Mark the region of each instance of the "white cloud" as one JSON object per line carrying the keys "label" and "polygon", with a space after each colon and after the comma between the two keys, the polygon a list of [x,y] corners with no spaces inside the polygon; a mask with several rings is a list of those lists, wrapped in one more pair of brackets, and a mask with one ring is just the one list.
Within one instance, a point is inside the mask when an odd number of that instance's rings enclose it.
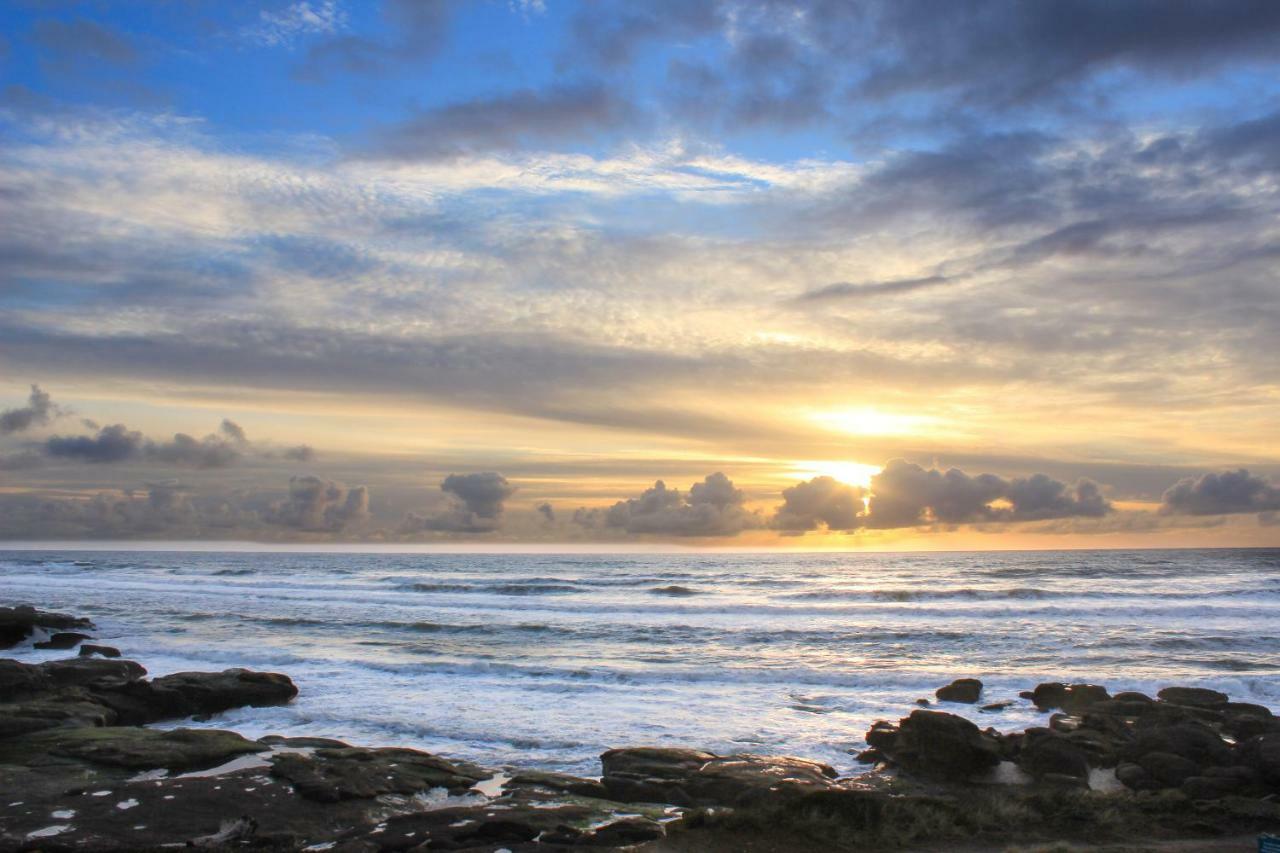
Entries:
{"label": "white cloud", "polygon": [[322,0],[318,2],[299,0],[278,11],[262,10],[255,25],[245,29],[243,35],[247,40],[272,47],[290,46],[299,38],[311,35],[335,33],[344,29],[347,23],[347,14],[336,0]]}

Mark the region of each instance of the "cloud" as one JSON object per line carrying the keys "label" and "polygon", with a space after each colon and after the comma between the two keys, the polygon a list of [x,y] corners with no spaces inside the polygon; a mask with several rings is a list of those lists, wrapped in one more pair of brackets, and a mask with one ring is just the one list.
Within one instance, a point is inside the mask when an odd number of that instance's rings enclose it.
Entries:
{"label": "cloud", "polygon": [[118,66],[127,66],[136,62],[139,56],[127,36],[111,28],[83,18],[68,21],[48,19],[39,21],[34,25],[31,37],[34,44],[41,50],[42,60],[55,69],[63,71],[78,67],[88,62],[95,62]]}
{"label": "cloud", "polygon": [[[242,431],[239,438],[210,434],[201,439],[196,439],[189,435],[181,433],[175,434],[172,440],[165,442],[147,442],[144,448],[145,458],[163,463],[193,468],[226,468],[241,459],[244,440]],[[224,421],[224,427],[232,422]]]}
{"label": "cloud", "polygon": [[614,92],[601,84],[557,85],[544,91],[525,89],[494,97],[461,102],[426,111],[381,133],[369,156],[406,160],[432,160],[493,151],[512,152],[528,146],[543,146],[566,142],[578,145],[595,135],[618,130],[632,119],[630,106]]}
{"label": "cloud", "polygon": [[287,460],[301,462],[308,462],[314,460],[316,456],[315,450],[309,445],[303,444],[287,448],[282,452],[282,456]]}
{"label": "cloud", "polygon": [[74,460],[98,464],[119,462],[138,457],[146,444],[141,432],[129,430],[123,423],[102,427],[95,436],[52,436],[44,443],[44,451],[49,457]]}
{"label": "cloud", "polygon": [[864,489],[836,481],[833,477],[823,475],[782,490],[783,504],[777,508],[770,525],[789,534],[812,530],[822,526],[832,530],[848,531],[858,528],[863,522],[861,516],[865,509]]}
{"label": "cloud", "polygon": [[31,387],[27,405],[5,410],[0,413],[0,436],[24,431],[33,427],[45,425],[66,412],[60,407],[53,403],[50,395],[33,384]]}
{"label": "cloud", "polygon": [[341,532],[349,526],[366,520],[369,515],[369,492],[365,486],[348,488],[342,483],[308,475],[290,477],[288,499],[273,503],[264,515],[266,523],[307,531]]}
{"label": "cloud", "polygon": [[338,0],[322,0],[315,2],[299,0],[278,11],[261,10],[256,24],[244,30],[243,35],[248,40],[269,46],[291,46],[299,38],[319,34],[332,34],[346,28],[348,17]]}
{"label": "cloud", "polygon": [[598,527],[623,531],[629,534],[671,536],[732,536],[746,529],[761,526],[759,516],[743,507],[745,496],[725,474],[718,472],[707,476],[684,494],[675,489],[668,489],[661,479],[638,497],[620,501],[606,509],[575,511],[574,522],[587,527]]}
{"label": "cloud", "polygon": [[1246,513],[1266,513],[1280,510],[1280,486],[1242,468],[1234,471],[1206,473],[1197,478],[1183,478],[1163,494],[1160,512],[1164,514],[1215,515]]}
{"label": "cloud", "polygon": [[237,444],[247,444],[248,442],[244,429],[236,423],[228,419],[224,419],[220,426],[220,430],[228,439]]}
{"label": "cloud", "polygon": [[442,510],[431,513],[408,513],[400,527],[400,532],[408,534],[427,531],[484,533],[498,528],[506,501],[517,489],[503,476],[493,471],[468,474],[448,474],[439,487],[448,497],[448,505]]}
{"label": "cloud", "polygon": [[[309,82],[320,82],[337,73],[361,75],[378,75],[387,73],[400,64],[432,59],[445,43],[456,2],[452,0],[384,0],[382,7],[383,23],[390,36],[384,38],[365,35],[341,35],[312,45],[295,72],[296,78]],[[340,29],[346,18],[335,22],[335,29]]]}
{"label": "cloud", "polygon": [[548,524],[554,523],[555,519],[555,514],[554,507],[549,503],[545,502],[536,506],[536,510],[542,517],[544,522]]}
{"label": "cloud", "polygon": [[833,300],[859,299],[876,296],[889,296],[934,287],[949,281],[948,277],[937,275],[881,282],[866,282],[860,283],[838,282],[805,292],[795,299],[799,302],[819,302]]}
{"label": "cloud", "polygon": [[1097,518],[1113,510],[1092,481],[1082,480],[1071,486],[1040,473],[1010,480],[991,474],[970,475],[956,468],[945,471],[925,468],[902,459],[888,461],[882,471],[872,478],[866,523],[869,528],[887,529],[935,524],[948,525],[988,522],[1014,522],[1075,517]]}

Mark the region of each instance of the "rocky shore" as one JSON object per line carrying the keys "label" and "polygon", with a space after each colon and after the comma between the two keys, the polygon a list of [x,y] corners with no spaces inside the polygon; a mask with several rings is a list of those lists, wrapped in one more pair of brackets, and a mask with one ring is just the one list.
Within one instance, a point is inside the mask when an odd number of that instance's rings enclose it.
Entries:
{"label": "rocky shore", "polygon": [[959,679],[898,721],[877,722],[866,734],[865,773],[844,779],[828,765],[796,758],[716,754],[686,749],[632,746],[603,753],[599,780],[510,768],[485,768],[411,749],[361,747],[330,739],[265,737],[256,741],[219,729],[147,728],[148,723],[210,717],[231,708],[289,703],[298,691],[287,675],[238,669],[147,678],[144,666],[91,641],[92,623],[81,617],[19,607],[0,609],[0,649],[30,643],[43,649],[77,650],[73,657],[34,664],[0,658],[0,851],[144,851],[189,847],[208,850],[423,851],[551,851],[583,848],[658,851],[726,851],[1098,849],[1254,849],[1259,832],[1280,832],[1280,722],[1269,709],[1197,687],[1167,687],[1154,697],[1087,684],[1045,683],[1019,696],[1050,715],[1047,725],[1009,734],[982,727],[945,708],[968,704],[997,715],[1014,697],[985,697],[977,679]]}

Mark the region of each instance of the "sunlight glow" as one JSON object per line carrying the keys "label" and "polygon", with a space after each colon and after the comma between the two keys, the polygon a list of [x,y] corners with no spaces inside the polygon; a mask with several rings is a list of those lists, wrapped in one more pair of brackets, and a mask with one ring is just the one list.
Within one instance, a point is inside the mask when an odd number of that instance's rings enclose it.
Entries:
{"label": "sunlight glow", "polygon": [[899,414],[865,407],[861,408],[816,412],[811,415],[811,419],[829,429],[850,434],[863,435],[898,435],[920,433],[923,427],[935,419],[926,416]]}
{"label": "sunlight glow", "polygon": [[820,461],[811,461],[797,462],[792,474],[803,479],[809,479],[819,476],[829,476],[843,483],[868,488],[872,477],[882,470],[882,466],[843,461]]}

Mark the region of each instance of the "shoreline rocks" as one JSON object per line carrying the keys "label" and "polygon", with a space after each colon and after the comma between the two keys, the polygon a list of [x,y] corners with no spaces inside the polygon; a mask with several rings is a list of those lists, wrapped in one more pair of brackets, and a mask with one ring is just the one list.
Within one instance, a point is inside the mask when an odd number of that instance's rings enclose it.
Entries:
{"label": "shoreline rocks", "polygon": [[[10,793],[0,803],[0,850],[157,850],[178,845],[210,850],[331,850],[345,853],[445,850],[532,853],[583,848],[649,851],[910,849],[916,844],[982,843],[998,849],[1017,843],[1183,840],[1280,827],[1280,722],[1269,709],[1202,688],[1168,687],[1152,697],[1088,684],[1045,683],[1026,693],[1050,718],[1047,725],[1005,734],[942,710],[915,709],[896,722],[877,721],[865,735],[869,748],[859,756],[878,767],[845,779],[827,764],[795,758],[640,745],[603,752],[599,780],[543,770],[487,768],[414,749],[358,746],[328,738],[246,737],[222,729],[152,729],[142,724],[290,702],[299,691],[287,675],[239,670],[179,673],[148,679],[143,666],[79,641],[79,656],[36,664],[0,659],[0,789]],[[958,679],[937,691],[938,701],[977,705],[983,688],[977,679]],[[1091,783],[1114,777],[1114,789],[1094,790]],[[69,629],[86,620],[52,614]]]}

